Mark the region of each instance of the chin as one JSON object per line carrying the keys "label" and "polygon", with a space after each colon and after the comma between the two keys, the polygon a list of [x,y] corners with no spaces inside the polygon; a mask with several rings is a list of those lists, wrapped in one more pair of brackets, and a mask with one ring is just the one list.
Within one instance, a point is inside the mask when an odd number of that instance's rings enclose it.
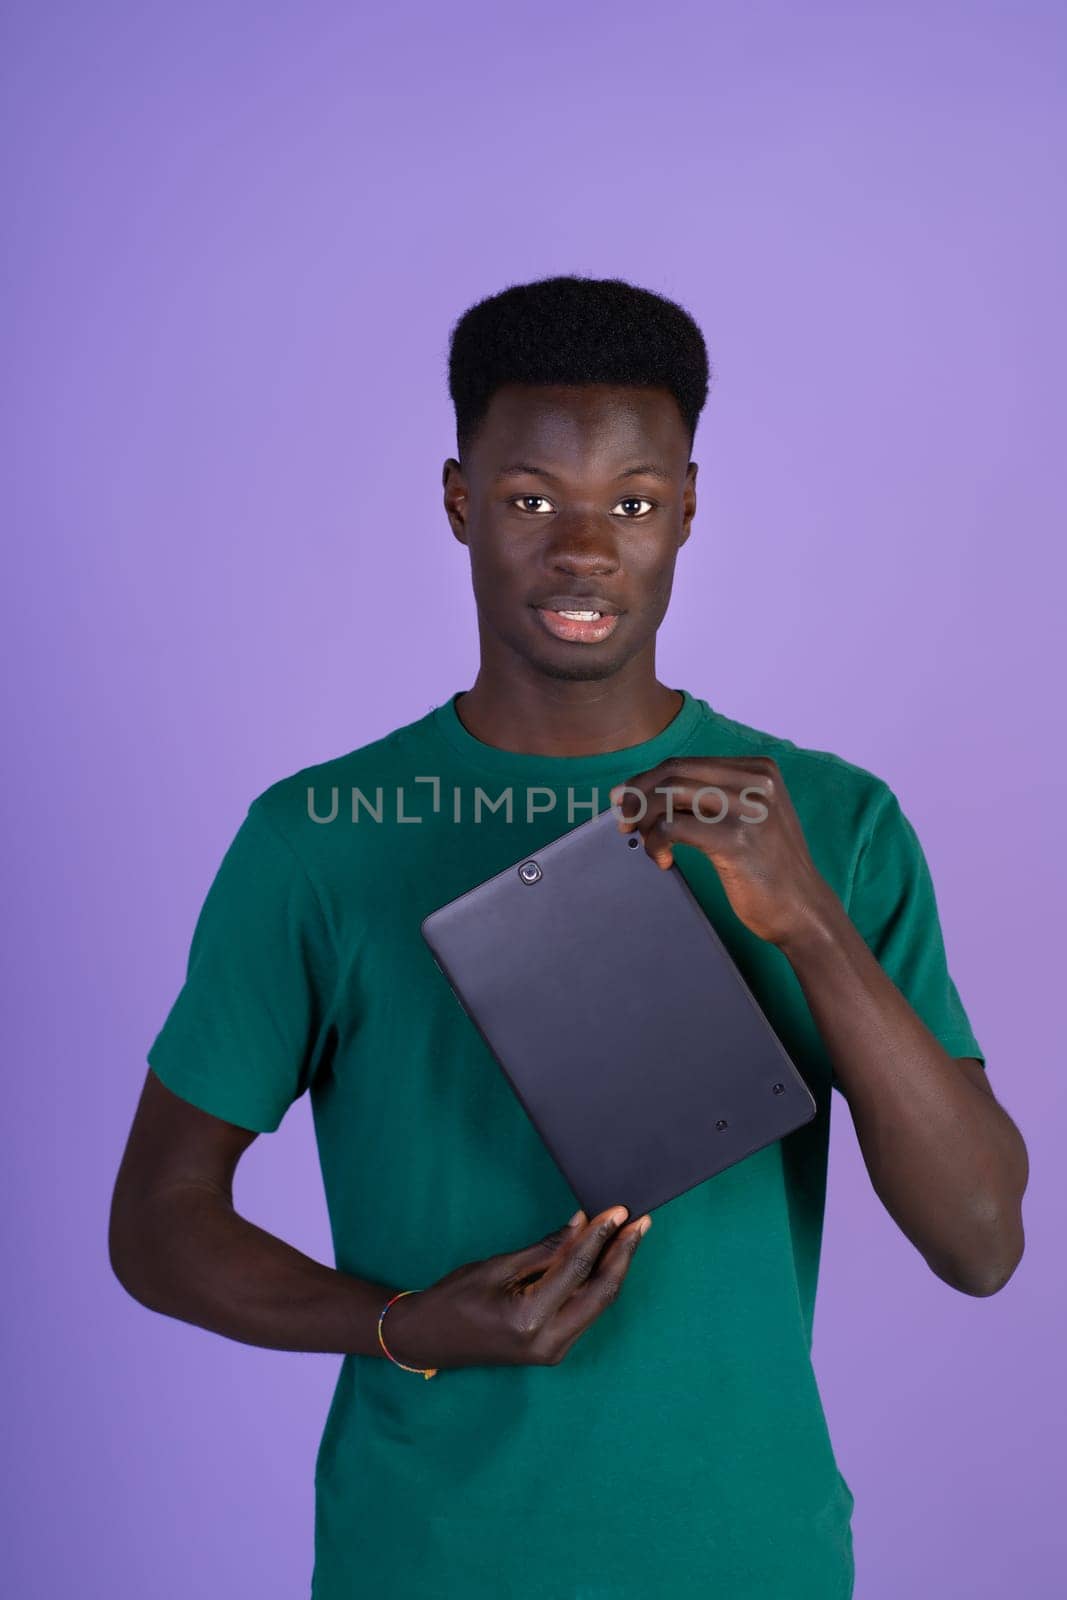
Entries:
{"label": "chin", "polygon": [[616,669],[610,668],[599,670],[591,668],[582,669],[578,667],[570,669],[556,665],[547,666],[541,665],[542,675],[558,681],[598,681],[613,676]]}
{"label": "chin", "polygon": [[578,646],[575,653],[582,658],[565,662],[558,658],[539,657],[530,663],[543,676],[564,681],[597,681],[613,677],[625,663],[615,656],[596,655],[594,649],[586,646]]}

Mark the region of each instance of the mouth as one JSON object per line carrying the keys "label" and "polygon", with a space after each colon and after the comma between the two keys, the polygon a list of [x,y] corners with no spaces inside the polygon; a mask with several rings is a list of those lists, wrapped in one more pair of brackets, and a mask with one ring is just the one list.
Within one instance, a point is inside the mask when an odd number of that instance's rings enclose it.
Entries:
{"label": "mouth", "polygon": [[619,621],[619,611],[608,602],[591,598],[583,603],[577,600],[568,605],[561,598],[533,608],[543,627],[553,636],[566,642],[593,644],[606,640],[615,629]]}

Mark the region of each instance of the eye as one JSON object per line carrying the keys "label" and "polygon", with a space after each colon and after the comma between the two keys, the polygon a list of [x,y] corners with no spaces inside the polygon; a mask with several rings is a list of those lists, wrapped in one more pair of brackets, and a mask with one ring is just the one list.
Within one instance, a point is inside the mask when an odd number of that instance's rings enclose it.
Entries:
{"label": "eye", "polygon": [[511,502],[523,511],[533,515],[544,515],[544,511],[534,510],[528,502],[536,502],[551,510],[551,503],[543,496],[532,494],[516,496]]}
{"label": "eye", "polygon": [[[553,510],[552,502],[543,496],[535,494],[527,494],[514,497],[509,502],[525,513],[531,515],[544,515]],[[625,520],[638,520],[643,518],[655,509],[655,502],[643,497],[629,496],[615,503],[619,506],[630,508],[622,513]]]}

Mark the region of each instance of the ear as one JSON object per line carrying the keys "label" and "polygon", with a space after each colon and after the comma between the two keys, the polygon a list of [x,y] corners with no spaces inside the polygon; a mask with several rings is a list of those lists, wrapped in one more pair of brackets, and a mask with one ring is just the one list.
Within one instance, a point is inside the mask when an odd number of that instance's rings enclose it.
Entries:
{"label": "ear", "polygon": [[697,502],[696,491],[696,479],[699,468],[695,461],[690,461],[687,468],[683,497],[683,513],[682,524],[678,544],[679,549],[688,540],[691,530],[691,525],[695,514]]}
{"label": "ear", "polygon": [[460,463],[454,458],[447,458],[443,464],[442,475],[443,495],[445,511],[454,536],[462,544],[467,545],[467,520],[470,496],[468,483]]}

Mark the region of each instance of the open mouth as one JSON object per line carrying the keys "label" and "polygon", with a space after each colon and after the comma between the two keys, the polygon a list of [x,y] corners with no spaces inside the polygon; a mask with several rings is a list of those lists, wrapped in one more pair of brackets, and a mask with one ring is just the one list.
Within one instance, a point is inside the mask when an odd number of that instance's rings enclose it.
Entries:
{"label": "open mouth", "polygon": [[595,643],[606,639],[614,630],[619,620],[618,614],[603,614],[595,610],[576,610],[558,611],[536,606],[535,611],[545,629],[555,637],[568,642]]}

